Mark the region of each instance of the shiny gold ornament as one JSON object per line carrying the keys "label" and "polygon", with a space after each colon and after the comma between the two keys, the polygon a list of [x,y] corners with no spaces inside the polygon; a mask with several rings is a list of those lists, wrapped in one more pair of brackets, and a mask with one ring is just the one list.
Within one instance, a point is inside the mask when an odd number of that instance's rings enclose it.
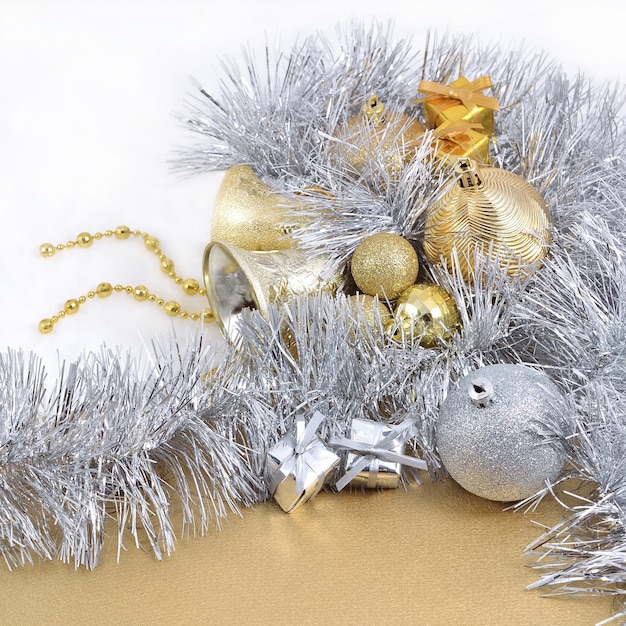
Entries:
{"label": "shiny gold ornament", "polygon": [[338,141],[334,147],[335,152],[347,159],[354,169],[361,174],[367,173],[373,163],[382,163],[384,170],[392,180],[397,180],[406,164],[410,162],[421,143],[425,128],[417,119],[398,111],[389,111],[375,94],[368,97],[360,112],[349,119],[345,125],[336,135]]}
{"label": "shiny gold ornament", "polygon": [[379,233],[368,237],[361,242],[355,250],[351,260],[351,272],[358,289],[368,295],[390,300],[396,299],[404,290],[415,282],[419,268],[418,256],[410,242],[397,234],[389,233]]}
{"label": "shiny gold ornament", "polygon": [[443,341],[447,341],[461,326],[461,317],[454,299],[445,289],[435,284],[420,283],[410,287],[402,293],[397,302],[394,312],[395,319],[387,323],[387,332],[395,339],[399,341],[404,339],[411,343],[418,341],[420,345],[426,348],[434,348],[440,346]]}
{"label": "shiny gold ornament", "polygon": [[267,251],[292,248],[295,242],[287,236],[303,221],[286,214],[290,210],[296,209],[298,205],[294,200],[275,192],[258,177],[252,168],[247,165],[234,165],[228,169],[219,188],[213,212],[211,231],[211,239],[228,242],[246,250]]}
{"label": "shiny gold ornament", "polygon": [[449,85],[423,80],[418,84],[418,91],[429,95],[416,100],[423,104],[425,118],[427,127],[434,130],[447,120],[452,121],[465,120],[471,123],[476,123],[482,126],[482,132],[487,135],[494,135],[494,111],[499,111],[499,104],[496,98],[484,95],[481,91],[492,86],[490,76],[483,76],[471,82],[463,76],[460,77]]}
{"label": "shiny gold ornament", "polygon": [[425,211],[424,251],[430,261],[436,263],[443,261],[449,269],[453,269],[456,255],[463,278],[467,281],[472,277],[475,251],[487,255],[502,266],[511,276],[536,269],[547,253],[551,240],[551,223],[545,202],[540,194],[525,180],[509,171],[488,167],[480,167],[469,159],[459,159],[457,167],[458,183],[437,203]]}
{"label": "shiny gold ornament", "polygon": [[309,256],[301,249],[296,247],[286,250],[264,251],[248,251],[226,241],[212,241],[206,246],[203,258],[203,271],[208,299],[216,321],[225,337],[234,337],[237,332],[237,320],[241,312],[247,308],[258,309],[263,317],[268,318],[270,303],[283,302],[300,295],[311,294],[323,291],[334,294],[344,280],[340,273],[330,269],[330,260],[326,255]]}

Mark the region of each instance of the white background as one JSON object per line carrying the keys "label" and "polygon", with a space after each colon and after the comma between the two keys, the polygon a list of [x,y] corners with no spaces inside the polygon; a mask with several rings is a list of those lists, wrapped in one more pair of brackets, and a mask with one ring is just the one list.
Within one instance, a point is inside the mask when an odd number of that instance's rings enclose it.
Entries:
{"label": "white background", "polygon": [[[106,2],[70,0],[0,0],[0,269],[0,352],[8,347],[36,352],[56,370],[57,359],[75,359],[82,350],[98,350],[102,344],[139,350],[143,342],[168,333],[172,323],[156,306],[121,295],[88,302],[76,316],[61,321],[51,335],[43,336],[37,332],[38,321],[59,311],[66,299],[84,294],[102,281],[143,284],[167,299],[177,299],[179,291],[159,270],[156,261],[137,240],[96,242],[91,248],[68,250],[49,259],[39,257],[38,248],[43,241],[64,242],[83,231],[96,232],[124,224],[155,234],[183,276],[201,278],[202,251],[210,238],[211,209],[222,174],[209,172],[187,180],[173,174],[170,163],[177,145],[188,145],[192,138],[175,119],[192,87],[188,79],[195,77],[210,89],[218,81],[220,56],[241,59],[240,47],[249,44],[259,52],[267,39],[288,52],[296,37],[322,30],[332,38],[334,28],[354,18],[368,23],[374,18],[393,21],[397,37],[409,36],[421,48],[428,28],[439,33],[472,34],[485,43],[525,42],[530,50],[544,50],[570,74],[580,70],[598,82],[624,80],[626,61],[624,10],[617,1],[495,2],[486,0],[434,2],[378,0],[291,2],[284,0],[257,2],[237,0],[113,0]],[[179,319],[174,323],[177,334],[185,332],[186,324]],[[215,327],[208,334],[220,342]]]}

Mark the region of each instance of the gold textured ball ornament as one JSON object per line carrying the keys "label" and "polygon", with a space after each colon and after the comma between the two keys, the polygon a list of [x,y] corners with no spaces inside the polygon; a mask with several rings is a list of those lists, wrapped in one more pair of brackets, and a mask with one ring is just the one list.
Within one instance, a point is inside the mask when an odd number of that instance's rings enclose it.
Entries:
{"label": "gold textured ball ornament", "polygon": [[417,342],[425,348],[434,348],[440,346],[442,342],[450,339],[454,333],[460,329],[462,325],[461,317],[454,298],[443,288],[436,284],[420,283],[412,286],[403,292],[396,303],[394,314],[395,318],[387,324],[387,332],[395,339],[399,341],[405,340],[409,343]]}
{"label": "gold textured ball ornament", "polygon": [[347,160],[356,171],[362,174],[367,173],[373,164],[381,163],[384,170],[392,180],[397,180],[405,167],[411,160],[422,141],[425,128],[417,119],[399,111],[389,110],[375,94],[367,98],[360,112],[350,118],[335,136],[339,141],[333,144],[335,152]]}
{"label": "gold textured ball ornament", "polygon": [[417,253],[410,242],[399,235],[391,233],[377,233],[366,238],[356,247],[351,260],[351,270],[352,276],[359,290],[364,293],[371,296],[377,296],[382,299],[395,300],[406,288],[415,283],[419,268]]}
{"label": "gold textured ball ornament", "polygon": [[392,319],[392,314],[388,307],[377,298],[366,294],[358,294],[349,296],[348,300],[352,313],[356,317],[361,314],[366,324],[371,327],[375,327],[379,324],[378,319],[384,327]]}
{"label": "gold textured ball ornament", "polygon": [[475,252],[480,252],[497,262],[511,275],[531,272],[538,267],[546,255],[551,241],[551,222],[545,201],[532,185],[516,174],[502,169],[480,166],[470,159],[459,159],[456,167],[458,182],[441,200],[425,211],[425,228],[423,246],[427,258],[434,263],[444,262],[448,269],[453,269],[455,252],[463,278],[467,281],[472,277]]}

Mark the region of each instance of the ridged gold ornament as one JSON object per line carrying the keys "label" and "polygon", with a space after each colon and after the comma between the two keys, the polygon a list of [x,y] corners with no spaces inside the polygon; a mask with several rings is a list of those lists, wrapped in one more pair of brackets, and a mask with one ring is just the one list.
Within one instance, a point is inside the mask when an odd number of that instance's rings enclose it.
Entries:
{"label": "ridged gold ornament", "polygon": [[470,159],[459,159],[457,166],[458,182],[439,202],[425,211],[425,230],[423,242],[424,251],[430,262],[437,263],[442,262],[452,270],[455,250],[463,278],[467,281],[473,276],[473,263],[476,250],[498,262],[509,274],[514,275],[531,272],[538,267],[546,255],[551,241],[551,223],[547,207],[543,198],[532,185],[516,174],[502,169],[480,166]]}
{"label": "ridged gold ornament", "polygon": [[405,166],[411,161],[417,148],[421,145],[425,128],[417,119],[399,111],[389,110],[375,94],[368,97],[360,112],[349,119],[336,135],[338,141],[334,146],[335,154],[339,154],[346,159],[357,172],[365,174],[371,169],[373,164],[381,163],[386,174],[393,180],[397,180]]}
{"label": "ridged gold ornament", "polygon": [[425,348],[434,348],[440,346],[443,341],[447,341],[462,325],[460,314],[454,299],[445,289],[436,284],[418,283],[405,290],[397,300],[394,312],[394,318],[387,323],[386,330],[393,338],[399,341],[404,340],[410,343],[417,342]]}

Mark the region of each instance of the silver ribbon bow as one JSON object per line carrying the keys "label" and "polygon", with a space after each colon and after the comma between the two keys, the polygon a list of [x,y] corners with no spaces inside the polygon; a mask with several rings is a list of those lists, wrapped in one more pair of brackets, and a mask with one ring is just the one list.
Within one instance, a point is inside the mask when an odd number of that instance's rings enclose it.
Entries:
{"label": "silver ribbon bow", "polygon": [[315,442],[317,430],[324,419],[324,415],[316,411],[307,425],[303,415],[298,415],[296,419],[295,445],[291,454],[281,462],[271,480],[270,485],[270,491],[272,496],[280,484],[293,473],[296,479],[296,491],[301,492],[305,489],[306,465],[317,474],[317,465],[314,458],[310,458],[311,447]]}
{"label": "silver ribbon bow", "polygon": [[379,441],[375,443],[366,443],[339,436],[332,437],[329,442],[330,446],[339,449],[344,449],[363,456],[336,482],[336,487],[339,492],[348,484],[363,470],[377,460],[397,463],[419,469],[428,469],[425,461],[407,455],[396,453],[391,449],[397,442],[399,438],[409,439],[408,433],[415,420],[410,418],[395,426],[391,427],[389,433]]}

